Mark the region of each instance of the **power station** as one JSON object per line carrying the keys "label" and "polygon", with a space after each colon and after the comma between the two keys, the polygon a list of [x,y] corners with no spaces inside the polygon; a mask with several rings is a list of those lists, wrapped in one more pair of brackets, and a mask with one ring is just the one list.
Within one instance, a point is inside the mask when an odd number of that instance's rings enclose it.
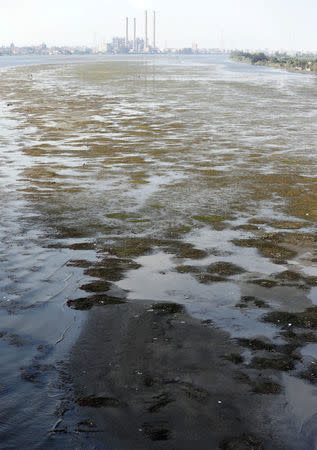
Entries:
{"label": "power station", "polygon": [[137,37],[137,19],[133,17],[133,30],[132,39],[130,39],[129,30],[130,21],[128,17],[125,18],[125,37],[117,37],[113,38],[112,42],[107,45],[107,51],[111,53],[157,53],[159,52],[156,45],[156,34],[157,30],[156,21],[156,13],[157,12],[153,11],[152,43],[150,46],[149,42],[148,11],[146,9],[144,20],[144,34],[143,38]]}

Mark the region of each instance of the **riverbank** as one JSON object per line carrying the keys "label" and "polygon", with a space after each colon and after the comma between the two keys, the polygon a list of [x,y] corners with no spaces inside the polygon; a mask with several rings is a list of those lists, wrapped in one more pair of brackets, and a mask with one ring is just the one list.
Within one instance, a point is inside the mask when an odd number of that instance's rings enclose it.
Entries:
{"label": "riverbank", "polygon": [[296,57],[285,55],[267,55],[263,53],[251,53],[239,51],[231,52],[231,58],[235,61],[239,62],[243,62],[255,65],[260,65],[286,69],[286,70],[299,72],[310,73],[317,73],[317,57],[308,56]]}

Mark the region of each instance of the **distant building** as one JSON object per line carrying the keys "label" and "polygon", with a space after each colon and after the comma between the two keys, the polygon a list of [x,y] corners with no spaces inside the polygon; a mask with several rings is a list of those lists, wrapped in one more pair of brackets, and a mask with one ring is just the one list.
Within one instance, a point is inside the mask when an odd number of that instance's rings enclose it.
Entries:
{"label": "distant building", "polygon": [[[144,38],[137,37],[137,21],[134,17],[132,25],[133,32],[129,34],[129,19],[127,16],[125,19],[125,30],[124,37],[114,37],[111,42],[107,44],[107,52],[116,54],[119,53],[157,53],[158,51],[156,45],[156,14],[154,10],[153,15],[153,34],[152,45],[149,44],[148,23],[148,13],[149,12],[145,11],[144,34]],[[130,39],[130,34],[132,35],[132,39]]]}
{"label": "distant building", "polygon": [[198,53],[198,44],[194,42],[192,45],[192,52],[194,53]]}

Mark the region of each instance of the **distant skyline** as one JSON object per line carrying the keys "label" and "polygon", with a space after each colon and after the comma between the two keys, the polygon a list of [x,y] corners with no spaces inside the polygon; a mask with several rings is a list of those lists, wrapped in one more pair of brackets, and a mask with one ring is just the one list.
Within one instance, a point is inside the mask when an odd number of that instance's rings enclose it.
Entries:
{"label": "distant skyline", "polygon": [[[317,51],[317,29],[316,25],[317,7],[317,0],[159,0],[0,0],[0,45],[9,45],[12,41],[18,46],[45,43],[50,46],[55,45],[83,45],[94,46],[111,40],[113,36],[124,36],[125,16],[130,17],[132,33],[132,20],[136,16],[138,27],[138,36],[144,36],[144,10],[148,8],[150,15],[155,8],[157,12],[157,42],[159,47],[190,47],[194,41],[201,48],[228,48],[253,49],[266,48],[274,50],[280,49]],[[152,24],[150,19],[150,33],[152,33]]]}

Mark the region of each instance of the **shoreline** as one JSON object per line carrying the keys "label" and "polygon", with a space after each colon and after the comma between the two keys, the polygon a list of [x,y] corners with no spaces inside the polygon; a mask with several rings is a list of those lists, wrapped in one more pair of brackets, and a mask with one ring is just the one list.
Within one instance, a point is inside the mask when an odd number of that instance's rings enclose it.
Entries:
{"label": "shoreline", "polygon": [[317,58],[310,58],[298,57],[282,56],[284,57],[276,56],[268,56],[263,53],[253,53],[237,52],[233,52],[230,56],[231,59],[236,62],[246,63],[251,65],[260,66],[265,66],[274,68],[283,69],[289,72],[311,74],[317,74]]}

